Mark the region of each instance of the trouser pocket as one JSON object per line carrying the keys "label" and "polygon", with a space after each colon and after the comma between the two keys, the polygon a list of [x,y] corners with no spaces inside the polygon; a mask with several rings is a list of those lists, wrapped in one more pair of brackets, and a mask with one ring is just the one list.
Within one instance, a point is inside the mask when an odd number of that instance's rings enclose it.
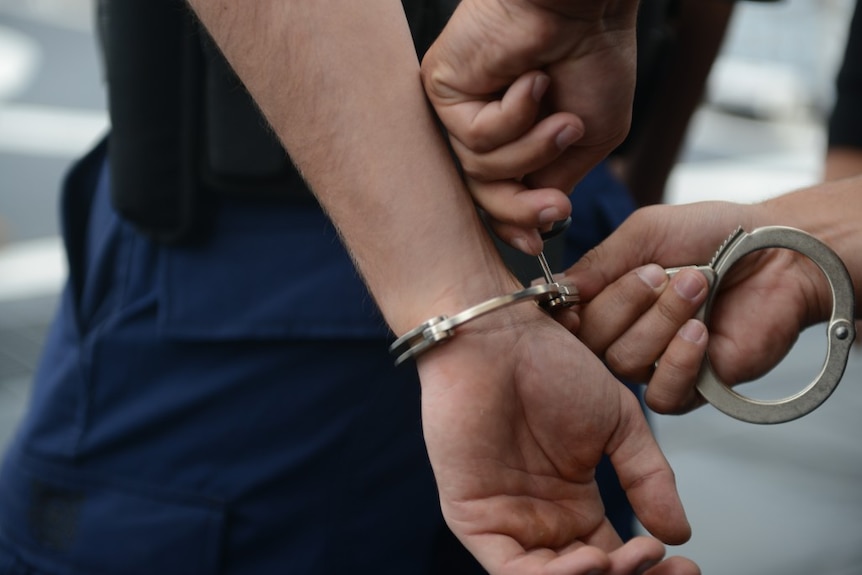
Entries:
{"label": "trouser pocket", "polygon": [[221,502],[196,494],[85,475],[70,469],[36,463],[21,465],[22,457],[11,457],[4,466],[0,483],[0,514],[3,536],[20,560],[36,571],[53,575],[136,574],[180,575],[217,573],[224,526],[224,510]]}

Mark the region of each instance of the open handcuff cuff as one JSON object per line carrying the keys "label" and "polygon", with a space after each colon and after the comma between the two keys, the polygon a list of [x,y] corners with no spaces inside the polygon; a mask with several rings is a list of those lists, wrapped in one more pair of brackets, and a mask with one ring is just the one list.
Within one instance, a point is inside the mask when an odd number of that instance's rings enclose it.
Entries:
{"label": "open handcuff cuff", "polygon": [[[796,394],[779,400],[758,400],[739,394],[722,381],[715,371],[707,353],[701,366],[696,387],[701,396],[719,410],[739,420],[762,424],[782,423],[802,417],[820,406],[833,392],[842,378],[855,335],[854,312],[855,297],[851,278],[844,264],[833,250],[806,232],[789,227],[769,226],[746,232],[739,228],[722,244],[708,264],[665,269],[671,277],[683,269],[695,269],[704,274],[709,284],[709,296],[694,316],[708,324],[711,310],[721,284],[729,270],[744,257],[754,252],[770,248],[791,249],[807,257],[817,265],[826,277],[832,291],[832,313],[827,325],[827,354],[822,369],[813,382]],[[396,340],[390,347],[390,352],[396,356],[396,365],[415,357],[454,336],[457,327],[493,311],[519,302],[534,301],[546,310],[571,306],[579,302],[577,289],[571,285],[555,282],[544,255],[538,257],[547,282],[488,300],[451,317],[439,316],[428,320]],[[546,239],[561,232],[569,225],[567,220],[542,237]]]}

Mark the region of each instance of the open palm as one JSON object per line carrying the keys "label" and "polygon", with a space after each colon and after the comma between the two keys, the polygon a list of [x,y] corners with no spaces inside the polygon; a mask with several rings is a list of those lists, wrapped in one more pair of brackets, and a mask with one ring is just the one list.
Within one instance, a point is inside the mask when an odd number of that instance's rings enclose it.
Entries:
{"label": "open palm", "polygon": [[603,453],[609,454],[640,521],[656,536],[667,543],[682,543],[690,534],[676,490],[673,475],[651,434],[636,398],[607,371],[600,361],[573,336],[540,311],[529,311],[537,316],[510,329],[491,329],[463,334],[419,362],[423,388],[423,414],[426,443],[438,483],[443,512],[451,528],[473,554],[492,572],[519,573],[580,560],[580,545],[587,544],[610,550],[621,542],[605,517],[593,471]]}

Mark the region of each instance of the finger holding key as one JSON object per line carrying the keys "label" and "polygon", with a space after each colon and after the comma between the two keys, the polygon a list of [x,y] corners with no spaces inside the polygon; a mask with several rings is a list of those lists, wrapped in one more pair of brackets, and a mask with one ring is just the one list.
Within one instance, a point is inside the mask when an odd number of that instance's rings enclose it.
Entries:
{"label": "finger holding key", "polygon": [[634,381],[647,382],[653,374],[653,366],[686,322],[695,315],[707,297],[709,285],[705,276],[695,269],[682,269],[670,279],[662,267],[655,264],[648,264],[622,276],[582,307],[580,313],[581,321],[578,336],[595,353],[604,358],[608,366],[619,376]]}

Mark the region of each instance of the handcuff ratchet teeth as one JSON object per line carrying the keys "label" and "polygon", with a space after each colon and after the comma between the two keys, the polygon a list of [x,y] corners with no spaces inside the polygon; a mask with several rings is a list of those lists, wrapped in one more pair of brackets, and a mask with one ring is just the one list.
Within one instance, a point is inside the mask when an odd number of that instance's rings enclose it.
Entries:
{"label": "handcuff ratchet teeth", "polygon": [[[771,248],[791,249],[807,257],[817,265],[828,280],[832,293],[832,312],[827,327],[827,355],[821,371],[814,381],[798,393],[780,400],[758,400],[739,394],[722,381],[716,373],[708,355],[704,359],[698,376],[697,389],[708,402],[726,414],[743,421],[761,424],[772,424],[790,421],[806,415],[821,405],[833,392],[842,378],[855,335],[854,308],[855,297],[851,278],[844,264],[833,250],[809,234],[797,229],[779,226],[757,228],[748,234],[739,227],[719,248],[710,264],[703,266],[687,266],[702,271],[709,283],[709,296],[695,316],[708,324],[711,310],[723,280],[730,269],[744,257],[756,251]],[[668,276],[673,276],[685,267],[667,269]]]}

